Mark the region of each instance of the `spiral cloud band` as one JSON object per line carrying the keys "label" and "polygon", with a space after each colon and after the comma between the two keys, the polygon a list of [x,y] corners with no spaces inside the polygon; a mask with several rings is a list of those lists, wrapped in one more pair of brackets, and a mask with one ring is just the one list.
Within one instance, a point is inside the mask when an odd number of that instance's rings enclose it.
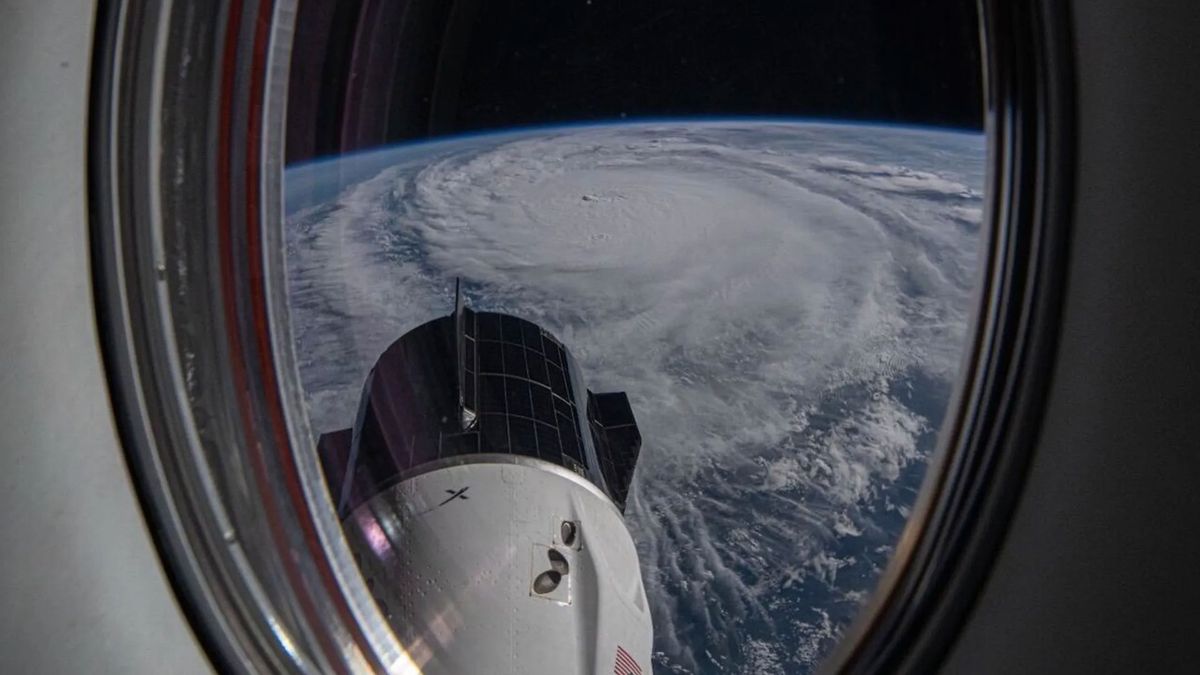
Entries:
{"label": "spiral cloud band", "polygon": [[655,624],[655,668],[662,672],[804,672],[814,666],[871,591],[910,508],[956,375],[971,308],[982,212],[984,137],[957,132],[812,123],[730,121],[648,123],[532,130],[409,146],[293,168],[286,175],[288,272],[293,327],[311,419],[317,432],[338,428],[352,417],[363,377],[382,349],[407,329],[450,310],[454,277],[462,277],[474,308],[514,313],[547,326],[573,350],[594,389],[628,391],[645,440],[627,516],[639,551]]}

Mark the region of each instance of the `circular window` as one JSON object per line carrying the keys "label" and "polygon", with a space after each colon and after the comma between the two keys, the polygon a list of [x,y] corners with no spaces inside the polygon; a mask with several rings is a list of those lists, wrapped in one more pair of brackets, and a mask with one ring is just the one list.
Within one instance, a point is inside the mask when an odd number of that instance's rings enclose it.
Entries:
{"label": "circular window", "polygon": [[922,9],[765,3],[751,9],[676,3],[454,3],[339,3],[233,2],[218,11],[116,2],[99,16],[91,169],[98,303],[111,389],[138,490],[177,590],[215,662],[269,670],[478,672],[519,634],[532,636],[517,651],[584,639],[591,647],[545,657],[547,672],[588,672],[598,665],[568,660],[587,653],[634,672],[812,672],[929,667],[972,600],[1017,490],[1039,390],[1032,378],[1054,346],[1044,327],[1056,308],[1069,131],[1069,72],[1058,15],[1034,3],[934,3]]}

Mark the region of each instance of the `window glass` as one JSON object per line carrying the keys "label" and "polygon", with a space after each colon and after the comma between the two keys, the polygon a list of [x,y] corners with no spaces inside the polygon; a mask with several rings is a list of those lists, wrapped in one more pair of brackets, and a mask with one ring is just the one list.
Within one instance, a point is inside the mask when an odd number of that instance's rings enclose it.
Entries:
{"label": "window glass", "polygon": [[[418,467],[481,453],[523,455],[583,476],[616,506],[632,541],[653,633],[648,663],[619,643],[615,661],[665,673],[808,672],[827,654],[877,583],[915,500],[956,376],[975,296],[985,171],[978,36],[973,3],[700,3],[587,1],[566,3],[300,3],[289,91],[285,218],[291,321],[315,441],[352,546],[371,497],[388,492],[393,505],[416,498],[402,487]],[[401,641],[425,634],[394,603],[419,593],[381,552],[363,571],[394,605],[386,610]],[[548,548],[574,556],[601,542],[588,522],[546,513]],[[548,600],[583,604],[579,572],[550,569],[532,571]],[[474,484],[468,492],[444,491],[452,506],[483,505],[486,491]],[[467,616],[448,631],[508,630]],[[390,545],[420,543],[420,533],[388,531]],[[577,526],[583,549],[553,538]]]}

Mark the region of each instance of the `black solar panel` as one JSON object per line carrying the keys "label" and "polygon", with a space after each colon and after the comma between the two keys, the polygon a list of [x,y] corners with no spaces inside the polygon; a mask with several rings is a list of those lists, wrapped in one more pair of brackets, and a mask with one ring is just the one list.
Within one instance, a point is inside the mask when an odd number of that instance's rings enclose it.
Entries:
{"label": "black solar panel", "polygon": [[443,436],[442,441],[441,457],[450,457],[459,455],[474,454],[479,452],[479,434],[474,432],[460,434]]}
{"label": "black solar panel", "polygon": [[523,344],[521,327],[522,321],[515,317],[508,315],[501,315],[502,337],[502,341],[519,345]]}
{"label": "black solar panel", "polygon": [[533,419],[533,408],[529,380],[512,377],[505,377],[506,400],[508,405],[508,414],[517,415]]}
{"label": "black solar panel", "polygon": [[626,394],[622,392],[595,394],[589,391],[588,396],[587,412],[598,459],[610,496],[623,512],[634,470],[641,446],[641,437]]}
{"label": "black solar panel", "polygon": [[498,314],[483,313],[476,313],[475,314],[477,326],[477,338],[481,340],[501,341],[501,334],[500,318]]}
{"label": "black solar panel", "polygon": [[[636,458],[636,425],[631,426],[632,435],[611,427],[628,408],[611,399],[593,400],[586,426],[574,395],[570,360],[562,344],[535,324],[512,316],[463,309],[414,329],[392,344],[376,363],[365,390],[357,446],[350,449],[350,429],[323,436],[322,461],[346,467],[344,472],[326,468],[331,490],[344,513],[384,486],[429,461],[475,453],[513,453],[539,458],[563,466],[595,481],[602,474],[607,484],[623,486],[613,497],[623,504],[628,475]],[[587,430],[589,443],[598,438],[597,429],[602,429],[605,446],[597,456],[600,466],[588,467],[583,432]],[[355,474],[343,480],[349,470]]]}
{"label": "black solar panel", "polygon": [[539,354],[528,350],[526,353],[530,379],[548,388],[550,385],[547,365],[545,359]]}
{"label": "black solar panel", "polygon": [[522,378],[528,378],[528,370],[526,364],[525,351],[521,346],[508,343],[504,343],[502,347],[504,374],[515,376]]}
{"label": "black solar panel", "polygon": [[539,353],[543,351],[541,335],[541,329],[533,323],[526,321],[522,321],[522,330],[523,344],[528,347]]}
{"label": "black solar panel", "polygon": [[482,414],[480,418],[479,426],[482,434],[482,450],[486,452],[509,452],[509,447],[507,421],[507,417],[499,414]]}
{"label": "black solar panel", "polygon": [[562,451],[557,428],[548,424],[537,422],[536,428],[539,456],[545,460],[557,462]]}
{"label": "black solar panel", "polygon": [[480,400],[479,413],[489,413],[506,414],[504,377],[496,375],[483,375],[479,377]]}
{"label": "black solar panel", "polygon": [[566,383],[566,378],[563,371],[559,366],[550,364],[548,367],[550,384],[553,392],[557,395],[565,399],[569,397],[568,389]]}
{"label": "black solar panel", "polygon": [[583,462],[582,453],[576,432],[577,426],[573,420],[560,415],[558,418],[558,425],[557,425],[564,454],[573,458],[577,461]]}
{"label": "black solar panel", "polygon": [[[566,363],[565,351],[560,344],[535,324],[515,317],[490,313],[470,312],[472,319],[466,323],[477,332],[478,341],[470,339],[468,353],[477,359],[477,371],[467,368],[468,377],[478,379],[477,386],[463,385],[467,392],[478,390],[478,415],[508,415],[503,440],[498,420],[480,420],[484,438],[480,446],[480,452],[518,452],[564,464],[563,453],[581,463],[579,415],[572,399],[569,378],[564,367]],[[564,434],[567,441],[559,441]]]}
{"label": "black solar panel", "polygon": [[555,411],[552,394],[547,387],[534,383],[531,387],[532,402],[533,408],[533,418],[548,424],[555,422]]}
{"label": "black solar panel", "polygon": [[543,347],[548,363],[554,364],[560,366],[564,366],[563,352],[562,348],[548,335],[543,334]]}
{"label": "black solar panel", "polygon": [[534,457],[538,457],[537,444],[537,439],[535,431],[535,423],[532,419],[513,416],[509,416],[509,426],[511,441],[511,449],[515,453]]}
{"label": "black solar panel", "polygon": [[480,373],[504,373],[504,371],[501,342],[481,341],[478,346],[479,358],[478,362]]}

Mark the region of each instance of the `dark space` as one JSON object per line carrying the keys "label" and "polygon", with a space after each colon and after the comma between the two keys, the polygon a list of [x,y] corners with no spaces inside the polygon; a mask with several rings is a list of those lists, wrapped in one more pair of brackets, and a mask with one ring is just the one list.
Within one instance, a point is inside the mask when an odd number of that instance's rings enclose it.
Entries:
{"label": "dark space", "polygon": [[493,128],[621,118],[704,116],[783,116],[863,120],[980,129],[983,103],[979,36],[975,3],[963,0],[844,0],[820,3],[800,0],[723,3],[674,0],[550,0],[541,2],[505,0],[301,0],[297,21],[289,95],[287,159],[290,163],[408,140]]}

